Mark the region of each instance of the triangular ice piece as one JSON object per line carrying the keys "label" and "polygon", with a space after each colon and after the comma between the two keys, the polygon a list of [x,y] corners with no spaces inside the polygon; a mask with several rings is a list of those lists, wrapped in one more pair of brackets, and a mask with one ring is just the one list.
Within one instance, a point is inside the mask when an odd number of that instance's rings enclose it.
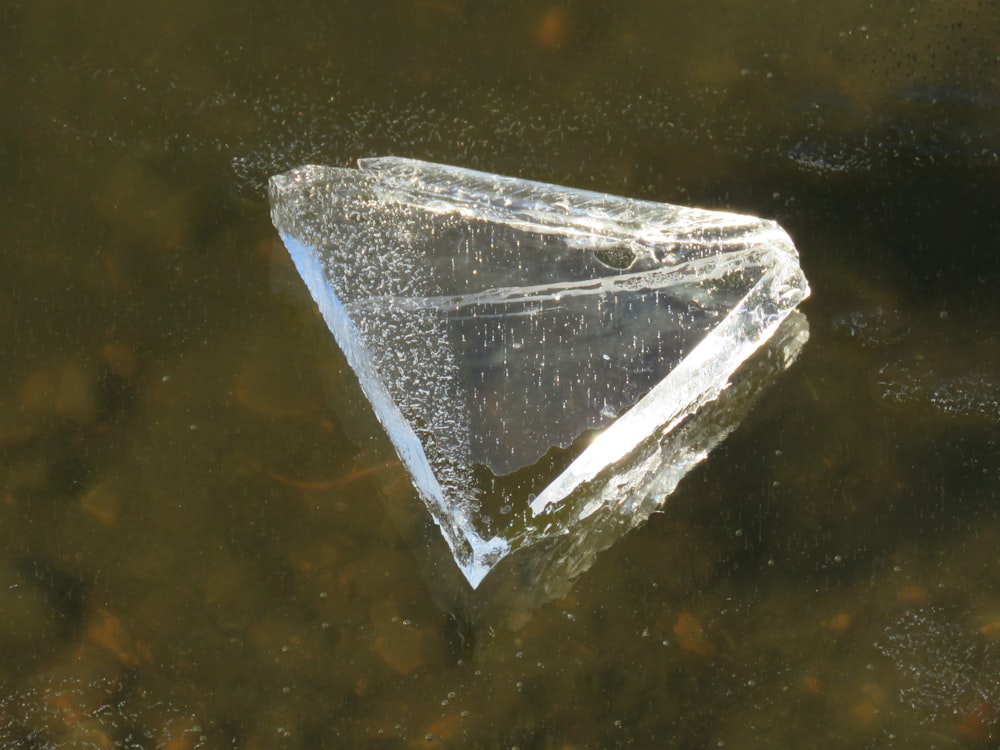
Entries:
{"label": "triangular ice piece", "polygon": [[358,170],[309,165],[270,179],[272,218],[299,271],[465,575],[474,587],[506,553],[550,536],[573,532],[574,524],[624,493],[639,497],[654,474],[663,476],[664,466],[625,469],[642,445],[663,444],[673,427],[716,396],[742,362],[760,347],[809,291],[793,245],[778,224],[751,217],[628,199],[393,157],[361,160]]}

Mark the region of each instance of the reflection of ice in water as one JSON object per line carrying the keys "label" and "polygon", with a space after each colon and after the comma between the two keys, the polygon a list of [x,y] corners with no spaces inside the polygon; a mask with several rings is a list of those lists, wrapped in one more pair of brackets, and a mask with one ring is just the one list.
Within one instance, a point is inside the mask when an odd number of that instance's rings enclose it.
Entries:
{"label": "reflection of ice in water", "polygon": [[[362,162],[359,171],[308,166],[271,180],[272,215],[283,240],[467,577],[474,584],[513,548],[567,532],[604,500],[594,481],[659,432],[717,394],[740,363],[763,343],[808,291],[788,236],[771,221],[624,199],[390,157]],[[569,447],[586,432],[611,426],[616,428],[542,472],[510,482],[497,480],[538,463],[553,447]],[[655,469],[652,465],[619,481],[638,489]]]}

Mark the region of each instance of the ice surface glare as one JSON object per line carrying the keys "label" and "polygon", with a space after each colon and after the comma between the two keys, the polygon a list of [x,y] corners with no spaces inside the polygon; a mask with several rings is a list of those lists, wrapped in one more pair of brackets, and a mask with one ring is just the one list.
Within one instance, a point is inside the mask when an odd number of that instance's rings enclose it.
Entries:
{"label": "ice surface glare", "polygon": [[[302,276],[467,578],[474,586],[509,551],[554,533],[572,533],[545,523],[565,501],[658,434],[716,396],[740,364],[764,342],[808,291],[789,238],[775,223],[749,217],[632,200],[398,158],[363,159],[358,170],[308,166],[271,179],[272,217]],[[546,480],[498,482],[505,475],[520,476],[555,448],[580,451]],[[584,433],[604,430],[589,446],[577,444]],[[600,492],[587,505],[600,506]]]}

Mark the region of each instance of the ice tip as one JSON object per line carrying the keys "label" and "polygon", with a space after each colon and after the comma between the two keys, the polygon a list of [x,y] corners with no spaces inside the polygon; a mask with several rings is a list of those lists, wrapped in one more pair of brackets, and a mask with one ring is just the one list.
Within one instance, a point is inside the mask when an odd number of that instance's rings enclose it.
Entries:
{"label": "ice tip", "polygon": [[510,551],[510,544],[503,538],[495,536],[488,540],[477,538],[473,540],[473,549],[470,561],[459,566],[462,572],[472,589],[476,590],[483,580]]}

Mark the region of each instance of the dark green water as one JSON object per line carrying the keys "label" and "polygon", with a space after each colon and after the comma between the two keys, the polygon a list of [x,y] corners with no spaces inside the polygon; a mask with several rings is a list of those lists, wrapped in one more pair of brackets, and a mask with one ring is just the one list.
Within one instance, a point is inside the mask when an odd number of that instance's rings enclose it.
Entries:
{"label": "dark green water", "polygon": [[[0,748],[728,748],[995,747],[1000,735],[1000,310],[995,291],[1000,278],[1000,9],[976,0],[816,3],[776,1],[496,3],[466,0],[383,0],[313,4],[7,2],[0,9],[0,348]],[[331,395],[358,391],[269,225],[265,178],[306,161],[348,165],[359,157],[392,153],[643,198],[743,211],[778,219],[796,240],[814,295],[805,305],[813,336],[800,359],[726,443],[682,483],[661,514],[603,554],[563,600],[480,615],[453,594],[444,562],[438,581],[422,572],[441,550],[416,548],[401,528],[369,435],[333,410]]]}

